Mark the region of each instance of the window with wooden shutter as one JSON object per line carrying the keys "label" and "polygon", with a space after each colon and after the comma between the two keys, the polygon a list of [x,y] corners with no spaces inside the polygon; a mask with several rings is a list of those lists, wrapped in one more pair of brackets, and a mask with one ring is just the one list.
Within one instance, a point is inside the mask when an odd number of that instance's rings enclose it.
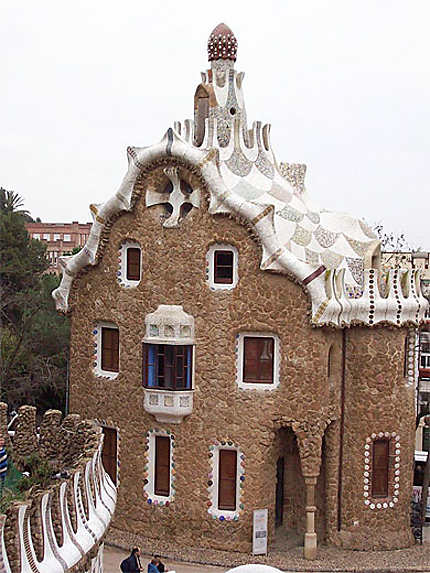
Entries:
{"label": "window with wooden shutter", "polygon": [[234,256],[232,251],[228,250],[215,250],[214,253],[214,282],[218,284],[233,284],[233,278]]}
{"label": "window with wooden shutter", "polygon": [[187,390],[192,388],[192,365],[193,347],[190,345],[171,345],[143,344],[143,382],[145,387],[173,390]]}
{"label": "window with wooden shutter", "polygon": [[102,460],[104,468],[112,480],[115,485],[117,482],[117,432],[114,428],[103,427],[102,429],[104,437],[103,443],[102,456]]}
{"label": "window with wooden shutter", "polygon": [[101,368],[106,371],[117,372],[119,371],[119,330],[115,328],[102,327],[101,358]]}
{"label": "window with wooden shutter", "polygon": [[244,337],[243,362],[243,382],[250,383],[273,383],[274,355],[274,339],[271,337],[249,337]]}
{"label": "window with wooden shutter", "polygon": [[140,269],[141,263],[141,252],[139,248],[133,247],[127,247],[127,263],[126,276],[127,280],[139,281],[140,279],[141,267]]}
{"label": "window with wooden shutter", "polygon": [[236,505],[237,472],[237,451],[233,450],[219,449],[218,482],[218,509],[223,510],[236,510]]}
{"label": "window with wooden shutter", "polygon": [[170,492],[170,438],[163,436],[155,436],[155,477],[154,481],[155,483],[154,494],[162,496],[169,496]]}
{"label": "window with wooden shutter", "polygon": [[372,485],[372,497],[388,497],[389,460],[389,439],[378,439],[373,442]]}

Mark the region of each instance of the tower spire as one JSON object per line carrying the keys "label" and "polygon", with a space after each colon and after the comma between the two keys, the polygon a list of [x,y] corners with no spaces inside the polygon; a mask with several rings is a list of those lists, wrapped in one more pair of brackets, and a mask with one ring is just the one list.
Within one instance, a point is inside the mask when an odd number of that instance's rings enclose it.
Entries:
{"label": "tower spire", "polygon": [[210,61],[223,59],[226,60],[236,61],[237,51],[237,40],[231,29],[225,23],[219,23],[211,33],[208,40],[208,60]]}

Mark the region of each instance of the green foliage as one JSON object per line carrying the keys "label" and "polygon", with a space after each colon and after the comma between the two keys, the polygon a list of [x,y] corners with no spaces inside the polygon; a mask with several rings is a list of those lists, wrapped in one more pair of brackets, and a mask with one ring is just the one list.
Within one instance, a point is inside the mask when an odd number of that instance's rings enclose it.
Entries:
{"label": "green foliage", "polygon": [[45,489],[48,487],[51,481],[51,470],[48,463],[40,458],[39,454],[37,452],[33,452],[30,456],[26,457],[24,461],[24,471],[29,473],[29,476],[23,476],[21,480],[18,482],[17,487],[18,491],[22,493],[34,487]]}
{"label": "green foliage", "polygon": [[0,330],[1,340],[0,387],[1,399],[8,402],[10,407],[16,408],[24,402],[36,405],[41,410],[52,408],[63,409],[66,383],[69,333],[68,319],[56,313],[51,293],[59,281],[56,276],[43,274],[48,267],[45,245],[41,242],[30,238],[24,226],[28,212],[16,209],[22,206],[22,200],[15,194],[0,188]]}
{"label": "green foliage", "polygon": [[0,498],[0,514],[4,514],[9,507],[14,502],[23,500],[24,498],[23,494],[7,488],[6,487],[2,490],[2,494]]}

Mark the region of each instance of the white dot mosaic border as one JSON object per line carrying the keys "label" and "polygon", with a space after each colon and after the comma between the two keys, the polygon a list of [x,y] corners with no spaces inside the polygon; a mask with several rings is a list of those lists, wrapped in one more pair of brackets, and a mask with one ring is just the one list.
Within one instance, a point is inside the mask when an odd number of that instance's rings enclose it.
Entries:
{"label": "white dot mosaic border", "polygon": [[[381,432],[377,433],[372,433],[366,440],[364,451],[363,491],[364,503],[371,510],[377,510],[394,508],[399,499],[400,482],[400,454],[401,450],[400,441],[400,436],[395,432]],[[372,463],[372,445],[375,440],[384,438],[389,439],[389,457],[391,458],[394,450],[394,468],[389,468],[389,490],[392,489],[392,495],[379,501],[379,498],[372,498],[371,493],[371,473],[373,470]],[[392,442],[394,439],[394,445]]]}
{"label": "white dot mosaic border", "polygon": [[418,378],[418,357],[416,352],[416,348],[418,344],[417,339],[417,329],[410,328],[408,333],[407,346],[407,358],[406,356],[407,363],[406,367],[407,381],[407,386],[415,386],[417,382]]}
{"label": "white dot mosaic border", "polygon": [[[210,470],[208,474],[208,485],[207,490],[209,495],[208,508],[208,512],[214,520],[216,519],[222,522],[238,521],[240,516],[244,511],[243,495],[244,491],[245,473],[245,456],[234,442],[228,439],[220,441],[216,440],[209,448]],[[236,510],[222,510],[218,509],[218,482],[219,460],[219,451],[226,449],[235,450],[237,453],[236,492]]]}
{"label": "white dot mosaic border", "polygon": [[[146,435],[145,458],[145,462],[143,474],[144,484],[143,493],[148,505],[152,507],[168,507],[174,500],[176,491],[175,484],[175,474],[176,474],[174,457],[175,441],[175,435],[169,430],[154,428],[148,431]],[[155,494],[155,473],[154,469],[155,463],[155,439],[157,436],[170,437],[170,492],[169,496],[161,496]]]}

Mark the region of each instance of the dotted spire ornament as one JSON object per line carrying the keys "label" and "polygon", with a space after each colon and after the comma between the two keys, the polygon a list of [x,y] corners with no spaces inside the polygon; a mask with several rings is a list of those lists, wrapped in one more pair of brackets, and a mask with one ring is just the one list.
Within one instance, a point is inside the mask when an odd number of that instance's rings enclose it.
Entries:
{"label": "dotted spire ornament", "polygon": [[219,23],[214,29],[210,35],[208,41],[208,61],[223,59],[226,59],[236,61],[237,53],[237,40],[230,28],[225,23]]}

